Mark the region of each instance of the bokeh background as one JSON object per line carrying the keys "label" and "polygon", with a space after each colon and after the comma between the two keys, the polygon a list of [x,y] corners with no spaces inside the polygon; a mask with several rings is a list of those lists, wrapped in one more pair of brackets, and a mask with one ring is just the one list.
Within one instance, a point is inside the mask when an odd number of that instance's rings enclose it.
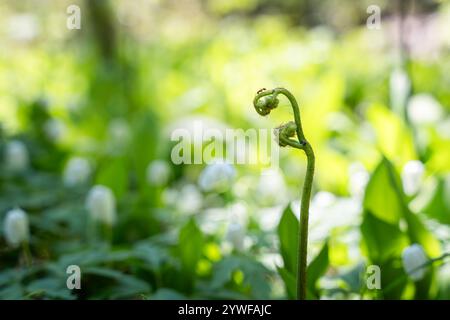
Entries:
{"label": "bokeh background", "polygon": [[[316,172],[311,203],[308,298],[314,299],[450,299],[450,269],[445,258],[450,249],[450,3],[446,1],[421,1],[201,0],[97,0],[85,1],[3,0],[0,5],[0,299],[175,299],[179,298],[236,299],[285,299],[295,297],[295,258],[298,209],[306,162],[303,154],[295,150],[281,149],[279,171],[264,164],[235,165],[175,164],[171,161],[171,132],[178,128],[192,130],[192,123],[201,123],[205,128],[270,129],[293,117],[286,100],[268,117],[259,117],[251,104],[257,89],[284,86],[299,99],[304,130],[316,153]],[[68,5],[81,7],[81,30],[69,30],[66,25]],[[68,265],[78,265],[82,273],[80,290],[66,288]],[[368,6],[377,5],[381,11],[380,28],[367,28]],[[369,269],[368,265],[380,266],[381,280],[379,288],[368,288]],[[427,263],[408,273],[411,263]],[[406,258],[405,247],[415,252]]]}

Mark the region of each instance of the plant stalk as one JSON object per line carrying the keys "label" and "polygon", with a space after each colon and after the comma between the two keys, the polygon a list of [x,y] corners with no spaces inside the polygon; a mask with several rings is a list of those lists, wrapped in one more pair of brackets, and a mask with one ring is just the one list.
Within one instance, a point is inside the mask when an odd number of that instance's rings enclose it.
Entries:
{"label": "plant stalk", "polygon": [[[256,111],[263,116],[269,114],[271,110],[277,107],[278,103],[277,96],[280,94],[284,95],[289,101],[292,107],[296,128],[297,141],[290,139],[291,133],[282,130],[287,130],[288,126],[280,126],[278,136],[280,146],[284,146],[288,145],[294,148],[300,149],[305,152],[307,159],[307,168],[302,192],[300,210],[299,233],[297,255],[297,300],[305,300],[307,291],[307,257],[309,208],[315,167],[315,156],[311,146],[305,137],[303,131],[298,103],[290,91],[284,88],[276,88],[271,90],[263,89],[257,92],[253,102]],[[266,100],[265,103],[259,103],[262,97],[270,96],[271,100]]]}
{"label": "plant stalk", "polygon": [[307,157],[307,167],[301,200],[300,210],[299,233],[298,253],[297,260],[297,300],[306,300],[307,278],[307,257],[308,235],[309,209],[310,201],[315,165],[315,158],[314,153],[308,142],[305,146],[304,151]]}

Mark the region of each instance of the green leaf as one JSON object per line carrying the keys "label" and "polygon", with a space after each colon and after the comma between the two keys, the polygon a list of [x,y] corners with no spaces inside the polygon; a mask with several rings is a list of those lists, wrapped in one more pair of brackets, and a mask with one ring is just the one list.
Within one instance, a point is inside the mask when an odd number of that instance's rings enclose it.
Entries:
{"label": "green leaf", "polygon": [[92,279],[89,283],[99,283],[98,278],[103,278],[113,280],[103,284],[103,289],[107,289],[102,292],[95,292],[99,296],[96,298],[105,298],[107,297],[113,299],[134,297],[140,294],[145,294],[149,292],[151,288],[148,283],[136,277],[113,269],[102,267],[90,267],[82,269],[82,274]]}
{"label": "green leaf", "polygon": [[278,233],[280,244],[280,249],[281,253],[284,263],[284,267],[288,272],[292,274],[296,274],[297,264],[298,233],[298,226],[299,222],[292,211],[289,204],[284,211],[279,223],[278,228]]}
{"label": "green leaf", "polygon": [[[407,227],[407,233],[410,243],[417,243],[423,246],[428,255],[432,256],[436,256],[440,254],[440,245],[437,239],[427,230],[420,217],[412,212],[407,205],[398,174],[390,162],[384,157],[373,174],[366,189],[364,204],[365,212],[371,214],[364,216],[363,224],[365,227],[362,233],[367,236],[366,240],[366,244],[371,243],[373,247],[376,239],[378,250],[374,250],[380,255],[384,255],[383,259],[390,255],[395,247],[386,245],[387,241],[397,242],[403,232],[399,228],[400,219],[405,220]],[[383,223],[387,225],[384,227],[392,231],[383,240]],[[381,234],[371,235],[371,224],[376,232]],[[370,219],[372,214],[376,219]]]}
{"label": "green leaf", "polygon": [[278,267],[277,270],[285,285],[287,293],[289,299],[296,299],[296,276],[288,271],[286,268],[282,268]]}
{"label": "green leaf", "polygon": [[419,216],[413,213],[409,209],[405,209],[405,217],[408,227],[408,234],[410,238],[411,243],[418,243],[422,245],[425,251],[429,257],[436,257],[440,255],[441,251],[439,242],[433,234],[427,229]]}
{"label": "green leaf", "polygon": [[318,296],[316,288],[316,284],[320,277],[324,275],[328,268],[329,264],[329,248],[328,241],[326,241],[318,255],[312,261],[307,268],[307,286],[310,291]]}
{"label": "green leaf", "polygon": [[201,258],[204,241],[203,235],[201,231],[197,226],[194,220],[190,219],[184,227],[180,231],[179,238],[178,255],[179,255],[183,270],[191,276],[195,274],[196,267],[199,260]]}
{"label": "green leaf", "polygon": [[127,164],[125,159],[119,158],[108,159],[107,163],[104,163],[98,172],[96,179],[96,183],[109,187],[113,192],[117,198],[119,198],[124,195],[127,190],[128,186]]}
{"label": "green leaf", "polygon": [[151,300],[180,300],[187,299],[187,297],[181,293],[178,292],[174,290],[167,288],[160,288],[151,296]]}
{"label": "green leaf", "polygon": [[399,180],[397,178],[393,178],[392,172],[393,168],[387,159],[383,158],[374,171],[366,188],[363,204],[364,208],[372,213],[377,218],[387,223],[394,224],[398,223],[402,215],[403,205],[395,188],[393,179]]}
{"label": "green leaf", "polygon": [[404,291],[407,284],[407,278],[400,260],[392,258],[388,260],[381,263],[374,263],[380,266],[381,274],[381,287],[383,298],[388,300],[395,299],[401,299]]}
{"label": "green leaf", "polygon": [[45,297],[53,299],[61,299],[68,300],[76,298],[72,294],[73,292],[66,287],[66,283],[65,278],[60,278],[48,277],[50,278],[37,279],[30,283],[27,287],[28,296],[32,298],[41,297]]}
{"label": "green leaf", "polygon": [[403,248],[409,244],[408,239],[404,233],[400,229],[397,225],[388,223],[378,218],[369,211],[365,211],[363,215],[363,221],[361,227],[361,231],[367,252],[367,254],[372,262],[381,262],[393,256],[399,256]]}
{"label": "green leaf", "polygon": [[211,282],[211,286],[217,289],[221,288],[231,281],[233,273],[238,270],[242,271],[244,276],[243,283],[244,290],[248,287],[250,298],[261,299],[265,299],[269,298],[271,289],[267,278],[270,272],[260,263],[255,261],[250,258],[242,256],[229,256],[218,262],[214,267],[213,278]]}

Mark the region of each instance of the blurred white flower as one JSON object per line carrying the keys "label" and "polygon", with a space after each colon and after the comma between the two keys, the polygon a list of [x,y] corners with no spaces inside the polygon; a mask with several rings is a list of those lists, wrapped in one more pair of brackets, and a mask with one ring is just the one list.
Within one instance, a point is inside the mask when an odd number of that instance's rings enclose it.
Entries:
{"label": "blurred white flower", "polygon": [[[354,197],[337,197],[332,193],[324,191],[320,191],[312,197],[310,208],[310,229],[309,236],[312,241],[318,240],[322,240],[330,233],[333,228],[355,226],[359,223],[360,215],[362,208],[361,199]],[[299,200],[291,202],[291,208],[298,219],[300,215],[300,204]]]}
{"label": "blurred white flower", "polygon": [[111,151],[115,153],[120,152],[128,145],[131,139],[131,134],[129,126],[126,120],[121,118],[117,118],[112,120],[109,124],[108,130],[109,134],[109,140],[111,148]]}
{"label": "blurred white flower", "polygon": [[28,168],[29,162],[29,156],[27,148],[23,142],[16,140],[14,140],[7,143],[5,151],[5,167],[9,170],[13,172],[19,172],[24,170]]}
{"label": "blurred white flower", "polygon": [[225,229],[229,220],[230,220],[229,216],[229,212],[228,208],[218,207],[214,208],[207,208],[203,210],[199,218],[199,222],[201,230],[206,234],[210,234],[213,235],[219,233]]}
{"label": "blurred white flower", "polygon": [[284,210],[284,206],[282,205],[277,205],[279,206],[267,207],[259,208],[257,218],[259,222],[260,228],[265,231],[270,231],[274,230],[277,226],[280,220],[282,214]]}
{"label": "blurred white flower", "polygon": [[200,188],[204,191],[209,192],[213,191],[218,193],[226,191],[230,188],[234,179],[235,175],[235,169],[231,164],[226,162],[222,160],[217,160],[206,167],[201,173],[198,181]]}
{"label": "blurred white flower", "polygon": [[422,183],[425,170],[424,164],[418,160],[413,160],[407,162],[404,166],[401,175],[402,180],[403,188],[406,194],[410,196],[416,194],[420,188]]}
{"label": "blurred white flower", "polygon": [[443,111],[441,106],[438,101],[436,101],[434,97],[428,94],[417,94],[412,97],[409,101],[408,106],[408,115],[411,122],[417,125],[423,125],[436,123],[438,121],[443,117]]}
{"label": "blurred white flower", "polygon": [[414,244],[405,248],[402,253],[402,261],[404,269],[408,275],[413,281],[417,281],[421,280],[424,276],[426,272],[426,267],[419,268],[429,261],[424,251],[422,246],[418,244]]}
{"label": "blurred white flower", "polygon": [[231,243],[234,248],[239,251],[242,251],[244,248],[245,233],[245,229],[242,224],[233,221],[229,223],[226,234],[226,240]]}
{"label": "blurred white flower", "polygon": [[39,33],[39,26],[38,21],[35,15],[31,14],[19,14],[11,17],[8,22],[8,32],[11,39],[22,42],[26,42],[31,41],[36,38]]}
{"label": "blurred white flower", "polygon": [[29,237],[29,224],[27,214],[22,210],[18,208],[11,210],[7,212],[4,222],[4,232],[5,238],[8,244],[13,247],[16,247],[22,243],[28,241]]}
{"label": "blurred white flower", "polygon": [[397,68],[390,74],[390,99],[391,105],[393,109],[399,111],[404,110],[405,105],[410,91],[411,83],[409,78],[406,72],[403,69]]}
{"label": "blurred white flower", "polygon": [[116,207],[115,198],[113,192],[108,187],[101,185],[97,185],[92,187],[87,196],[86,201],[86,206],[92,218],[101,222],[107,225],[113,225],[116,220]]}
{"label": "blurred white flower", "polygon": [[245,225],[248,223],[248,210],[247,206],[244,201],[233,202],[228,208],[229,210],[229,218],[230,218],[234,221],[239,223]]}
{"label": "blurred white flower", "polygon": [[63,180],[65,185],[70,187],[80,185],[87,183],[89,178],[91,174],[91,166],[88,160],[84,158],[80,157],[72,157],[67,163],[64,170],[63,176]]}
{"label": "blurred white flower", "polygon": [[287,189],[284,178],[280,171],[281,170],[269,169],[262,172],[260,176],[256,191],[256,196],[260,204],[264,206],[272,206],[280,204],[284,204],[287,200]]}
{"label": "blurred white flower", "polygon": [[188,185],[183,186],[178,194],[175,202],[176,208],[180,213],[189,214],[194,214],[199,213],[202,207],[203,202],[203,198],[201,192],[197,188],[197,187],[191,184],[186,184]]}
{"label": "blurred white flower", "polygon": [[65,127],[63,122],[59,120],[55,119],[48,119],[44,125],[44,131],[46,135],[49,140],[54,142],[59,141],[62,137],[65,131]]}
{"label": "blurred white flower", "polygon": [[168,183],[171,173],[169,164],[165,161],[161,160],[154,160],[147,166],[146,173],[147,182],[151,185],[154,186],[164,186]]}
{"label": "blurred white flower", "polygon": [[248,214],[246,205],[242,202],[236,202],[227,206],[213,207],[208,207],[204,209],[199,217],[200,226],[203,232],[209,234],[214,234],[221,233],[227,226],[230,221],[237,223],[244,226],[248,224]]}
{"label": "blurred white flower", "polygon": [[349,167],[349,191],[351,195],[355,197],[362,198],[364,194],[366,186],[369,180],[370,175],[363,165],[360,163],[352,163]]}

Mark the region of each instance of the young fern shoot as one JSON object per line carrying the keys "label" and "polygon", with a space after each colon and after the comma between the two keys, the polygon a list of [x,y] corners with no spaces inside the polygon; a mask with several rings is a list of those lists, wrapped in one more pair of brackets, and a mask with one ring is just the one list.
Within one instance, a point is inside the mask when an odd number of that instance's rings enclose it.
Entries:
{"label": "young fern shoot", "polygon": [[302,193],[300,210],[299,235],[299,239],[297,255],[297,299],[302,300],[306,300],[306,289],[307,283],[306,279],[307,259],[308,231],[309,208],[315,165],[315,158],[313,150],[306,138],[303,132],[298,104],[294,96],[286,88],[277,88],[270,90],[262,89],[257,92],[253,102],[256,112],[264,117],[279,105],[278,95],[284,95],[289,101],[292,107],[294,115],[294,120],[282,125],[274,130],[275,136],[279,145],[282,147],[288,146],[305,151],[307,159],[307,168]]}

